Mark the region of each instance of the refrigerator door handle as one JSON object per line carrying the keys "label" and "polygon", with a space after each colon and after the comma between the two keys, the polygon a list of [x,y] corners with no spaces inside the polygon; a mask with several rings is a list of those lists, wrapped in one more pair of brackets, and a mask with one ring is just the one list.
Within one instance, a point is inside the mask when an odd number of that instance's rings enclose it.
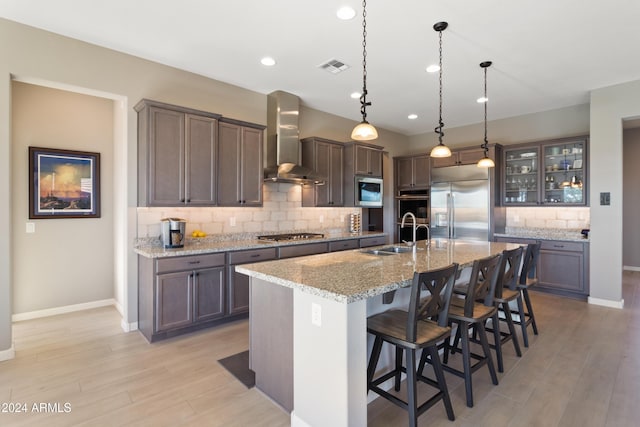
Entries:
{"label": "refrigerator door handle", "polygon": [[450,219],[450,238],[453,238],[452,239],[456,237],[455,222],[455,198],[454,194],[451,194]]}

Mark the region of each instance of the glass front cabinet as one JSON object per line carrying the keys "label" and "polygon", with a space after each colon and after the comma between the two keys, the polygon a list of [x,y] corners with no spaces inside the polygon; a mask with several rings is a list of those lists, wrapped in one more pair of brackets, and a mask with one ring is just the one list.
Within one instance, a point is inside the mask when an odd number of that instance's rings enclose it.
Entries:
{"label": "glass front cabinet", "polygon": [[587,183],[588,179],[587,168],[587,155],[588,141],[586,137],[576,138],[548,141],[532,144],[504,147],[504,152],[503,190],[502,201],[505,206],[524,206],[547,205],[587,206]]}

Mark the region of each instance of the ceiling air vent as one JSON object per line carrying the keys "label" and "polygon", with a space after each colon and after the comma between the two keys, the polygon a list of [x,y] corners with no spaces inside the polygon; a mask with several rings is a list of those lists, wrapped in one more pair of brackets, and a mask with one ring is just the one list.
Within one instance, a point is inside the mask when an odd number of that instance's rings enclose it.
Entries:
{"label": "ceiling air vent", "polygon": [[336,74],[341,72],[349,68],[349,66],[341,61],[335,59],[331,59],[319,65],[319,68],[323,69],[333,74]]}

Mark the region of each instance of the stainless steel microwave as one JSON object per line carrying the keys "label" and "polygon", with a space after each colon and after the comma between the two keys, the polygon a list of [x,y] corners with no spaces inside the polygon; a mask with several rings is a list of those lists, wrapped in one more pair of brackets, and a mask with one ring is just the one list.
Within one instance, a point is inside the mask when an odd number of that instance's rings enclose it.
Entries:
{"label": "stainless steel microwave", "polygon": [[383,178],[375,178],[363,176],[355,176],[355,205],[362,207],[383,207]]}

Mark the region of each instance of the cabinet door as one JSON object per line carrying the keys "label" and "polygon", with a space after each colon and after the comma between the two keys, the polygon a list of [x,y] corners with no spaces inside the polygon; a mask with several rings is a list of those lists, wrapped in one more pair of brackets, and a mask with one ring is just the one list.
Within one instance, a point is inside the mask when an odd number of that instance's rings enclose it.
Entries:
{"label": "cabinet door", "polygon": [[459,161],[457,152],[452,152],[452,155],[448,157],[435,157],[431,158],[431,166],[435,168],[453,166],[457,165]]}
{"label": "cabinet door", "polygon": [[314,170],[321,178],[325,180],[325,185],[315,186],[315,206],[330,206],[331,188],[331,165],[330,161],[331,157],[331,144],[322,142],[314,142]]}
{"label": "cabinet door", "polygon": [[505,167],[503,191],[503,203],[508,206],[535,205],[539,204],[540,184],[539,168],[540,164],[539,157],[539,150],[537,146],[526,146],[513,149],[504,149],[504,161]]}
{"label": "cabinet door", "polygon": [[249,276],[235,272],[235,265],[230,265],[227,272],[228,282],[228,314],[230,315],[248,312],[249,310]]}
{"label": "cabinet door", "polygon": [[330,190],[329,205],[333,207],[338,206],[344,206],[344,192],[343,188],[344,182],[344,149],[342,145],[330,144],[330,157],[329,161],[330,169],[330,180],[329,184]]}
{"label": "cabinet door", "polygon": [[586,145],[584,140],[568,140],[561,143],[546,145],[542,146],[542,156],[545,186],[542,199],[545,204],[586,205],[586,161],[585,157]]}
{"label": "cabinet door", "polygon": [[241,152],[241,138],[240,127],[234,124],[219,122],[219,129],[218,154],[218,204],[222,206],[237,206],[241,204],[241,180],[239,180]]}
{"label": "cabinet door", "polygon": [[369,171],[371,176],[378,177],[383,177],[383,155],[382,151],[378,150],[370,149],[369,152]]}
{"label": "cabinet door", "polygon": [[413,179],[414,187],[427,188],[430,184],[430,165],[429,156],[419,156],[413,157]]}
{"label": "cabinet door", "polygon": [[583,262],[584,262],[583,252],[573,252],[558,250],[541,250],[540,255],[539,286],[544,287],[580,293],[584,293],[584,286],[585,282],[583,274],[584,270]]}
{"label": "cabinet door", "polygon": [[413,158],[397,158],[395,160],[396,186],[400,189],[409,189],[414,186],[413,177]]}
{"label": "cabinet door", "polygon": [[471,149],[466,149],[458,151],[458,165],[464,165],[475,164],[484,157],[484,149],[480,148],[469,148]]}
{"label": "cabinet door", "polygon": [[149,111],[150,128],[149,137],[148,191],[148,205],[153,206],[172,206],[185,204],[185,167],[184,128],[185,114],[178,112],[150,106]]}
{"label": "cabinet door", "polygon": [[261,130],[246,127],[241,130],[242,139],[241,162],[241,195],[242,205],[258,206],[262,205],[263,166],[262,154],[263,148],[263,131]]}
{"label": "cabinet door", "polygon": [[355,145],[355,169],[354,173],[357,175],[365,175],[377,177],[382,177],[382,151],[359,145]]}
{"label": "cabinet door", "polygon": [[225,315],[224,306],[224,267],[198,270],[195,271],[196,278],[194,292],[195,299],[194,304],[195,311],[194,316],[196,322],[209,320],[223,317]]}
{"label": "cabinet door", "polygon": [[216,201],[216,166],[217,146],[216,142],[218,129],[216,119],[187,114],[186,119],[186,157],[187,161],[186,168],[186,203],[192,205],[213,205]]}
{"label": "cabinet door", "polygon": [[193,321],[193,317],[192,272],[178,272],[174,273],[161,274],[156,277],[156,287],[155,291],[156,307],[155,330],[156,332],[168,330],[190,325]]}

